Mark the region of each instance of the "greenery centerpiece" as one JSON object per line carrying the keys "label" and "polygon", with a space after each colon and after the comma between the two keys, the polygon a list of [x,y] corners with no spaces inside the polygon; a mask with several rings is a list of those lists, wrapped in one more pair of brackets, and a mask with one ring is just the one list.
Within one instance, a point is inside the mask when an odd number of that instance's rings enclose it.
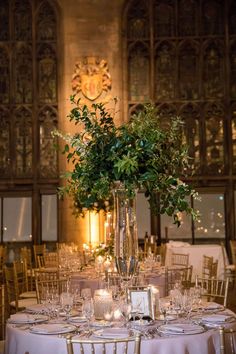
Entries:
{"label": "greenery centerpiece", "polygon": [[113,207],[113,190],[118,184],[123,186],[123,195],[128,199],[134,198],[137,190],[143,191],[149,203],[151,212],[155,214],[166,214],[173,217],[173,223],[180,225],[179,214],[183,212],[197,216],[185,198],[195,194],[191,187],[181,180],[188,166],[189,159],[186,145],[183,142],[183,123],[179,117],[174,117],[164,124],[162,117],[154,104],[145,104],[142,110],[133,114],[129,122],[116,126],[114,120],[116,98],[114,102],[114,106],[111,110],[101,103],[93,103],[90,109],[87,105],[81,105],[80,100],[76,100],[75,96],[71,96],[72,108],[69,115],[69,119],[79,126],[78,133],[72,136],[56,133],[66,140],[64,151],[68,160],[73,166],[72,171],[68,172],[63,176],[66,183],[60,190],[60,195],[69,194],[73,200],[73,210],[76,216],[84,216],[87,211],[111,211]]}

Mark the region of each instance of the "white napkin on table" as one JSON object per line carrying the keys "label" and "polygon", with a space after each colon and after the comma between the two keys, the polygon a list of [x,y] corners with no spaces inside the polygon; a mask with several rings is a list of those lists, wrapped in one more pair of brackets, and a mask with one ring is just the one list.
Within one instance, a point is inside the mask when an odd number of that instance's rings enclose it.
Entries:
{"label": "white napkin on table", "polygon": [[35,317],[31,315],[24,313],[15,313],[17,314],[12,314],[10,317],[10,322],[20,322],[18,323],[22,322],[24,323],[27,322],[33,322],[35,319]]}
{"label": "white napkin on table", "polygon": [[54,324],[50,323],[52,324],[43,324],[38,326],[34,326],[33,328],[33,332],[44,333],[57,333],[67,329],[70,326],[63,324]]}
{"label": "white napkin on table", "polygon": [[222,307],[223,306],[214,302],[209,302],[203,305],[205,310],[214,310],[218,309]]}
{"label": "white napkin on table", "polygon": [[116,338],[121,338],[128,337],[129,335],[129,331],[125,328],[119,328],[114,327],[112,328],[107,328],[102,330],[100,334],[101,337],[111,338],[115,337]]}
{"label": "white napkin on table", "polygon": [[217,314],[211,314],[213,315],[204,316],[202,317],[202,321],[209,322],[223,322],[227,321],[233,317],[231,315]]}
{"label": "white napkin on table", "polygon": [[47,308],[42,304],[33,304],[35,305],[27,306],[26,311],[31,312],[38,313],[42,312],[47,311]]}
{"label": "white napkin on table", "polygon": [[164,325],[163,328],[166,332],[181,333],[188,333],[193,331],[194,333],[197,330],[199,330],[199,326],[198,325],[190,324],[170,324],[168,325]]}

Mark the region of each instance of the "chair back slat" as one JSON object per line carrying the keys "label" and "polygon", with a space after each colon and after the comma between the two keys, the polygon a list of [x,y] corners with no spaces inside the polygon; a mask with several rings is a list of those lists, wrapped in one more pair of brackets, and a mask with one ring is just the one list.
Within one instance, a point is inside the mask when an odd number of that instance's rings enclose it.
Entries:
{"label": "chair back slat", "polygon": [[192,272],[193,266],[188,266],[190,267],[186,267],[166,268],[165,275],[166,292],[166,296],[168,296],[170,291],[171,290],[172,290],[177,283],[182,287],[185,289],[189,289],[191,286]]}
{"label": "chair back slat", "polygon": [[171,262],[172,266],[186,266],[186,268],[189,264],[189,254],[173,253],[172,252],[171,258]]}
{"label": "chair back slat", "polygon": [[110,353],[117,354],[119,350],[123,354],[127,354],[129,349],[129,344],[134,346],[132,353],[135,354],[140,354],[140,349],[141,337],[139,333],[134,337],[130,337],[119,339],[113,339],[107,340],[99,339],[101,340],[91,339],[78,338],[71,336],[67,338],[67,354],[74,354],[79,352],[74,350],[74,346],[80,349],[80,354],[84,354],[84,350],[85,346],[87,351],[92,354],[96,354],[96,348],[100,353],[102,348],[102,354],[112,354]]}
{"label": "chair back slat", "polygon": [[232,263],[236,265],[236,240],[230,240],[230,248],[232,260]]}
{"label": "chair back slat", "polygon": [[4,339],[5,335],[5,287],[4,285],[0,285],[0,306],[1,322],[1,339]]}
{"label": "chair back slat", "polygon": [[204,296],[210,301],[223,302],[223,306],[225,306],[226,308],[228,295],[229,282],[229,278],[224,279],[210,278],[199,278],[198,276],[197,280],[198,284],[205,290]]}
{"label": "chair back slat", "polygon": [[37,301],[38,303],[42,303],[43,297],[45,295],[45,291],[50,292],[56,293],[59,295],[67,290],[68,281],[67,278],[60,278],[59,275],[59,271],[36,270],[35,274],[36,290]]}
{"label": "chair back slat", "polygon": [[236,328],[227,328],[221,327],[219,328],[220,344],[220,354],[236,354]]}

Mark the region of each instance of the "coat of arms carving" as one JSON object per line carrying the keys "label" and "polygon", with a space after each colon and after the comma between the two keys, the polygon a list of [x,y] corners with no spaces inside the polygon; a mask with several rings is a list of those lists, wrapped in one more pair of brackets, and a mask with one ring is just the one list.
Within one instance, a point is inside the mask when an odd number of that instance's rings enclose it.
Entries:
{"label": "coat of arms carving", "polygon": [[82,60],[77,62],[74,74],[72,80],[72,89],[77,93],[82,93],[84,97],[92,101],[93,101],[100,97],[103,92],[108,92],[111,88],[111,77],[108,69],[108,65],[106,60],[93,57],[87,57]]}

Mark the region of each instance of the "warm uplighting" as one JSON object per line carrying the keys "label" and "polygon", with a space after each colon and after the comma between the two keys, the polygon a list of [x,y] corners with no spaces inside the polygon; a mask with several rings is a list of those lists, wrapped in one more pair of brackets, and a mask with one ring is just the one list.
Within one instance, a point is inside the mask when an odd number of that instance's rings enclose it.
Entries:
{"label": "warm uplighting", "polygon": [[100,240],[99,233],[99,214],[95,212],[89,212],[89,218],[88,233],[88,240],[89,244],[94,245],[99,244]]}

